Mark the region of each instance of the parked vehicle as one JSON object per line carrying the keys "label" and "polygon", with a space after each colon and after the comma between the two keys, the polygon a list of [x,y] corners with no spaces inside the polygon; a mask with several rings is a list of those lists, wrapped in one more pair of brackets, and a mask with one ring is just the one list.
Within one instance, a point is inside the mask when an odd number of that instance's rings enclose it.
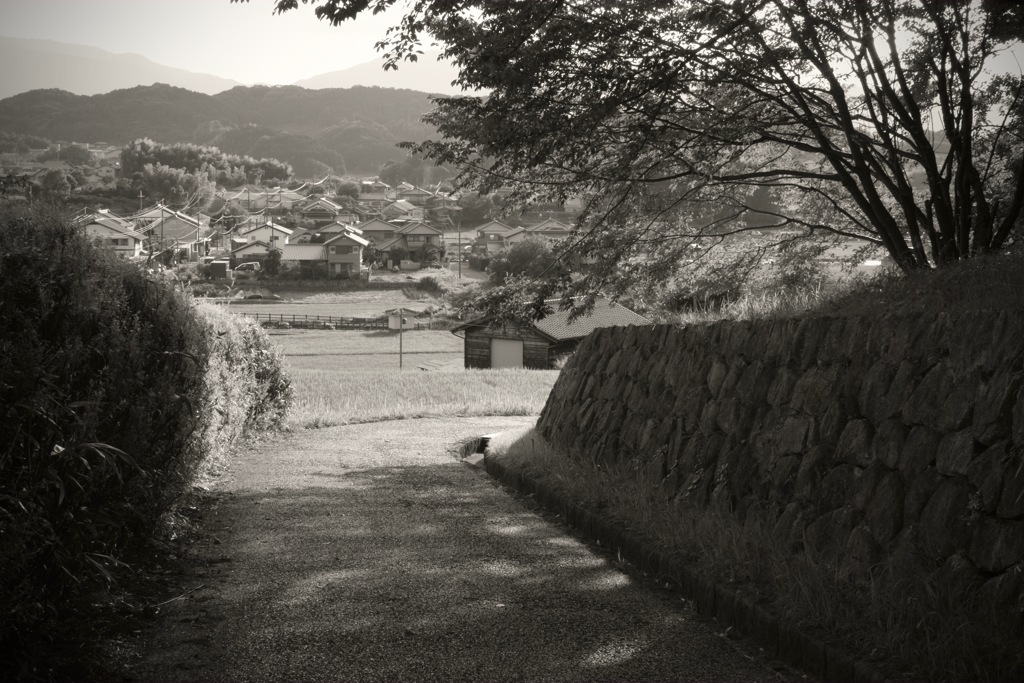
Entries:
{"label": "parked vehicle", "polygon": [[261,264],[258,262],[246,262],[237,266],[234,270],[234,272],[239,273],[253,273],[261,271]]}

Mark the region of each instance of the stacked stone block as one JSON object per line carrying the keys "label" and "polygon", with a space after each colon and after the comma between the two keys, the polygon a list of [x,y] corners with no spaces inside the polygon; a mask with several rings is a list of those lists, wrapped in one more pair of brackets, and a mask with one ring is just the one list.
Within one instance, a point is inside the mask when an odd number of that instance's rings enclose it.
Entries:
{"label": "stacked stone block", "polygon": [[857,576],[884,562],[909,581],[935,577],[975,598],[982,615],[1003,626],[1024,628],[1024,317],[1007,311],[897,318],[848,318],[719,323],[686,327],[662,326],[599,329],[582,343],[554,387],[538,425],[543,436],[554,445],[598,461],[629,460],[654,477],[669,494],[698,507],[712,507],[738,515],[770,515],[778,534],[794,546],[835,558]]}

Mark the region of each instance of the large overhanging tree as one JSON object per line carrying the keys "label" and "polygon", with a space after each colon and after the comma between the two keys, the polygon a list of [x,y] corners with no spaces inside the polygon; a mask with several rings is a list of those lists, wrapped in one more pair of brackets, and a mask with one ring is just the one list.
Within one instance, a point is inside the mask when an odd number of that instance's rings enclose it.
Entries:
{"label": "large overhanging tree", "polygon": [[[586,278],[555,268],[544,289],[572,294],[666,280],[692,257],[694,245],[753,228],[750,218],[757,208],[775,225],[853,238],[884,248],[903,270],[930,268],[1006,247],[1018,234],[1024,194],[1024,113],[1021,68],[1011,57],[1024,30],[1024,12],[1017,2],[1002,0],[544,0],[416,0],[380,44],[392,66],[414,57],[423,39],[435,39],[459,69],[458,84],[487,96],[439,98],[429,117],[442,138],[411,147],[418,154],[465,169],[460,180],[484,191],[503,185],[515,188],[515,199],[555,201],[581,195],[592,199],[567,247],[590,264]],[[384,11],[397,0],[311,0],[319,17],[336,24],[367,11]],[[279,12],[297,8],[297,0],[276,0]]]}

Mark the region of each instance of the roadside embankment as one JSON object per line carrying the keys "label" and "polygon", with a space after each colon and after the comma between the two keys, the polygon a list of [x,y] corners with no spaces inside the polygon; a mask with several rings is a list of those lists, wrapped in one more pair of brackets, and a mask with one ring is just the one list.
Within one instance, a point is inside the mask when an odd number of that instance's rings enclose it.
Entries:
{"label": "roadside embankment", "polygon": [[1010,311],[905,317],[793,320],[598,330],[583,343],[557,381],[538,424],[538,433],[553,447],[648,482],[676,506],[726,516],[743,524],[755,522],[769,529],[774,544],[835,574],[851,593],[884,593],[866,599],[899,603],[933,598],[932,618],[972,631],[969,642],[981,648],[963,657],[1016,658],[1017,654],[998,650],[1024,629],[1024,473],[1020,452],[1024,442],[1024,356],[1020,352],[1024,318]]}

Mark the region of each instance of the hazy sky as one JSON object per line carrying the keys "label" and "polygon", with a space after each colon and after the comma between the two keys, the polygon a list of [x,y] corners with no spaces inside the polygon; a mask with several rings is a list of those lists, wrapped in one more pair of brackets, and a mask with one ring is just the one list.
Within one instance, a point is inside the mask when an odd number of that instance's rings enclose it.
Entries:
{"label": "hazy sky", "polygon": [[372,45],[401,17],[401,7],[379,16],[369,15],[335,28],[316,19],[312,7],[300,4],[299,9],[279,15],[273,14],[274,0],[251,0],[246,3],[232,3],[228,0],[0,0],[0,35],[21,38],[41,38],[96,47],[116,53],[137,53],[163,65],[221,76],[244,83],[288,84],[311,76],[352,66],[378,57]]}

